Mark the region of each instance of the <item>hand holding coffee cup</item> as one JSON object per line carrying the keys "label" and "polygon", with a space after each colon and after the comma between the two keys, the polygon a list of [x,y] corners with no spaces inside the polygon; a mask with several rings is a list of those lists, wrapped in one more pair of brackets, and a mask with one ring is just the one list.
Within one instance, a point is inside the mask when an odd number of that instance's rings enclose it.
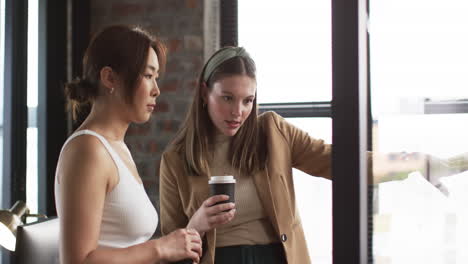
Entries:
{"label": "hand holding coffee cup", "polygon": [[235,199],[235,179],[231,176],[216,176],[209,179],[210,193],[210,197],[206,199],[198,209],[191,217],[187,226],[187,228],[195,228],[200,234],[203,237],[205,233],[219,226],[230,222],[234,217],[236,211],[234,203]]}
{"label": "hand holding coffee cup", "polygon": [[236,181],[233,176],[212,176],[209,181],[210,189],[210,194],[211,196],[220,195],[227,195],[229,196],[229,200],[222,201],[215,204],[226,203],[230,202],[235,203],[235,185]]}

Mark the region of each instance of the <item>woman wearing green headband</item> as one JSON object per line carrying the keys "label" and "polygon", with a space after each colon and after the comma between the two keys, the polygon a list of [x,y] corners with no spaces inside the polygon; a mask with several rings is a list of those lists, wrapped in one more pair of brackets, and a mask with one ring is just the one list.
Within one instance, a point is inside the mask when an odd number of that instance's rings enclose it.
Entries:
{"label": "woman wearing green headband", "polygon": [[[293,167],[312,175],[331,178],[331,146],[311,137],[305,132],[295,127],[274,112],[266,112],[258,116],[256,94],[257,87],[255,63],[244,49],[239,47],[227,47],[219,50],[209,59],[202,70],[193,101],[186,118],[175,138],[162,157],[160,175],[161,228],[164,235],[178,228],[195,228],[203,238],[203,255],[201,263],[229,264],[266,263],[270,264],[297,263],[306,264],[310,262],[303,230],[296,206],[292,172]],[[227,200],[227,196],[209,196],[208,178],[217,175],[233,175],[236,180],[235,195],[235,204],[229,203],[213,206],[216,202]]]}

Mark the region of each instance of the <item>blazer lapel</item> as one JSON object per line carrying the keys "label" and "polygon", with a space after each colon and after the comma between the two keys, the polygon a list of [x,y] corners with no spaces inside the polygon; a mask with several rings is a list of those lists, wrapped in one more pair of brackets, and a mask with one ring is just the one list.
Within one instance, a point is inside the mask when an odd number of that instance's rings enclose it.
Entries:
{"label": "blazer lapel", "polygon": [[267,169],[266,169],[259,172],[254,175],[254,180],[259,197],[264,208],[269,218],[277,233],[279,233],[279,226],[278,226],[276,210],[274,202],[274,198],[272,194],[270,176]]}

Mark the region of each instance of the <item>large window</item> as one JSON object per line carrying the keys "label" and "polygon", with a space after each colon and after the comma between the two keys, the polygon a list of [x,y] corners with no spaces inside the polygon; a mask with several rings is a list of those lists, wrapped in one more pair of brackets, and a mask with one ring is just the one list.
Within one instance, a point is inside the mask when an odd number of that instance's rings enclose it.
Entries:
{"label": "large window", "polygon": [[282,1],[272,1],[264,0],[256,1],[238,0],[239,28],[239,45],[244,47],[251,53],[257,65],[258,97],[258,103],[282,103],[324,101],[331,101],[331,5],[329,1],[290,0],[286,3]]}
{"label": "large window", "polygon": [[[0,142],[0,189],[3,189],[0,193],[0,209],[10,208],[18,200],[24,200],[32,213],[38,213],[38,171],[37,167],[38,161],[37,149],[38,145],[37,134],[37,124],[36,120],[38,100],[38,19],[39,1],[35,0],[17,1],[0,0]],[[3,254],[0,258],[5,264],[10,262],[9,254]],[[27,218],[28,222],[36,220],[33,218]],[[23,177],[26,170],[26,185]],[[5,252],[3,247],[0,252]]]}
{"label": "large window", "polygon": [[[38,17],[39,11],[39,1],[35,0],[28,0],[28,62],[27,95],[28,117],[27,140],[27,154],[26,189],[26,202],[31,212],[38,213],[38,135],[37,120],[38,98],[38,68],[38,52],[39,48],[38,41],[39,21]],[[35,221],[37,219],[31,218],[27,220]]]}
{"label": "large window", "polygon": [[431,264],[468,263],[466,247],[468,240],[467,202],[468,198],[468,143],[466,136],[468,129],[468,81],[466,77],[468,72],[468,2],[455,0],[439,1],[415,0],[411,1],[397,0],[392,1],[370,0],[370,74],[372,94],[372,108],[374,119],[374,151],[381,153],[393,153],[376,155],[374,161],[374,180],[381,183],[374,189],[373,217],[374,221],[374,263],[424,263]]}
{"label": "large window", "polygon": [[[369,70],[372,120],[371,125],[372,137],[374,186],[370,211],[372,222],[371,260],[375,263],[445,263],[468,263],[468,255],[465,248],[468,243],[468,220],[466,206],[468,199],[468,144],[465,138],[468,128],[468,48],[468,4],[459,0],[437,1],[392,1],[370,0],[367,26],[369,31],[368,56]],[[287,3],[239,0],[239,45],[246,47],[256,61],[258,68],[258,99],[263,109],[279,110],[294,124],[308,132],[312,136],[322,138],[331,144],[331,114],[319,106],[330,104],[331,92],[331,50],[330,1],[291,1]],[[331,182],[306,176],[294,170],[297,199],[313,263],[332,263],[331,253],[332,249]],[[296,110],[311,107],[307,112]]]}
{"label": "large window", "polygon": [[[262,110],[274,110],[286,117],[288,121],[307,132],[313,137],[322,139],[331,144],[331,85],[331,1],[290,0],[286,4],[282,1],[256,1],[238,0],[238,45],[244,47],[251,55],[257,64],[257,88],[258,102]],[[296,191],[296,199],[311,257],[313,262],[318,264],[331,263],[332,241],[331,182],[325,179],[308,176],[300,171],[294,170],[293,174]]]}
{"label": "large window", "polygon": [[[312,259],[312,263],[324,264],[331,263],[332,255],[332,182],[326,179],[315,177],[311,177],[301,171],[294,169],[293,173],[296,195],[298,209],[300,214],[305,235],[309,249],[309,253]],[[327,143],[331,143],[332,125],[331,118],[288,118],[288,121],[306,131],[313,137],[322,139]]]}

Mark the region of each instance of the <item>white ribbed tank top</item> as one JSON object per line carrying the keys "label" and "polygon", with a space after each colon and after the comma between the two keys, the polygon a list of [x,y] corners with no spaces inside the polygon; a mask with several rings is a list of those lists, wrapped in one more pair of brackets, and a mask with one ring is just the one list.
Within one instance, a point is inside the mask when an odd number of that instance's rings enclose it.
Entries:
{"label": "white ribbed tank top", "polygon": [[[144,187],[135,178],[117,153],[105,138],[94,131],[88,130],[80,130],[71,135],[66,141],[62,147],[62,151],[68,142],[74,138],[81,135],[89,135],[96,136],[106,148],[115,163],[118,171],[119,181],[112,191],[107,194],[105,199],[98,243],[101,246],[120,248],[127,247],[144,242],[150,239],[156,230],[158,223],[158,216],[156,211],[145,191]],[[60,217],[59,183],[56,175],[55,184],[55,198],[57,209],[58,217]],[[130,151],[128,152],[131,157]]]}

